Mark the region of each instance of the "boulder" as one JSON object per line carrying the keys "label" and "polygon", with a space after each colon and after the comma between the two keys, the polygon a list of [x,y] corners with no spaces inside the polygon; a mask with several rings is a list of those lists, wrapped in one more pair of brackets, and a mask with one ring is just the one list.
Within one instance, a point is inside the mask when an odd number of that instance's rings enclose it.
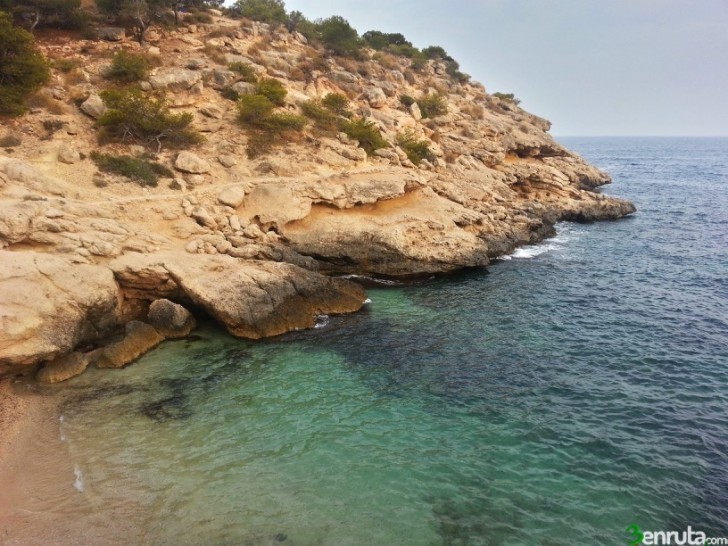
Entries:
{"label": "boulder", "polygon": [[125,38],[125,29],[120,27],[100,27],[96,29],[96,33],[99,39],[109,41],[123,41]]}
{"label": "boulder", "polygon": [[162,342],[164,338],[155,328],[148,324],[138,321],[132,321],[126,324],[125,333],[125,337],[120,341],[106,346],[101,353],[96,361],[96,368],[121,368],[133,362]]}
{"label": "boulder", "polygon": [[88,355],[80,352],[72,352],[72,353],[56,359],[44,365],[36,374],[36,380],[43,383],[56,383],[68,380],[84,373],[89,364],[90,360]]}
{"label": "boulder", "polygon": [[241,95],[250,95],[255,94],[256,88],[254,84],[246,82],[238,82],[232,85],[231,89]]}
{"label": "boulder", "polygon": [[192,70],[176,68],[159,72],[149,77],[149,81],[153,89],[168,89],[174,91],[187,91],[200,81],[202,76],[200,72]]}
{"label": "boulder", "polygon": [[202,174],[210,172],[211,168],[210,163],[191,152],[185,151],[179,153],[175,161],[175,168],[183,172],[195,174]]}
{"label": "boulder", "polygon": [[167,299],[157,299],[150,305],[147,319],[150,325],[167,339],[175,339],[187,337],[196,327],[196,320],[186,308]]}
{"label": "boulder", "polygon": [[236,208],[240,206],[244,200],[245,194],[244,189],[238,186],[234,186],[225,189],[219,193],[217,199],[221,204]]}
{"label": "boulder", "polygon": [[69,164],[73,164],[81,160],[80,154],[78,150],[72,144],[68,143],[64,143],[59,147],[58,157],[58,161],[64,163]]}
{"label": "boulder", "polygon": [[82,103],[80,107],[83,112],[95,119],[98,119],[106,113],[108,109],[104,102],[98,94],[92,94]]}
{"label": "boulder", "polygon": [[364,97],[372,108],[378,109],[383,108],[386,104],[387,98],[384,92],[381,88],[377,87],[369,87],[364,93]]}
{"label": "boulder", "polygon": [[236,156],[228,154],[224,154],[217,157],[220,164],[227,168],[233,167],[238,164],[238,160]]}

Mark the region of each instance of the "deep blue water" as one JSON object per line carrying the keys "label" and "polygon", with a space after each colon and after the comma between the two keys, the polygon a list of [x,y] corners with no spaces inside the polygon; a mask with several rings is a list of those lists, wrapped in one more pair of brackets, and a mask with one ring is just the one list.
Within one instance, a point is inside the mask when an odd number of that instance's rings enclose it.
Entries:
{"label": "deep blue water", "polygon": [[728,536],[728,139],[594,139],[561,140],[615,178],[605,192],[633,200],[639,211],[630,219],[585,225],[561,224],[556,238],[494,263],[488,270],[471,271],[404,288],[370,290],[371,304],[357,315],[331,318],[319,328],[257,343],[235,341],[211,329],[202,329],[201,340],[169,343],[118,374],[93,370],[72,382],[62,428],[77,469],[79,494],[92,498],[97,511],[131,519],[147,542],[170,544],[395,544],[498,545],[627,544],[626,526],[635,523],[645,530],[701,529],[709,536]]}

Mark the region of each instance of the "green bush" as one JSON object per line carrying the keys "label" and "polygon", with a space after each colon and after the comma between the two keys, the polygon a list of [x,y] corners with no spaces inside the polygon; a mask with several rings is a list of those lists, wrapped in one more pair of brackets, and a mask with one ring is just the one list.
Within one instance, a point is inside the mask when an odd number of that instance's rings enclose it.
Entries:
{"label": "green bush", "polygon": [[401,104],[402,104],[406,107],[409,107],[417,101],[412,97],[408,95],[402,95],[399,97]]}
{"label": "green bush", "polygon": [[239,98],[237,106],[239,113],[239,120],[244,123],[254,125],[258,124],[264,119],[271,115],[274,108],[273,103],[264,95],[257,94],[255,95],[244,95]]}
{"label": "green bush", "polygon": [[340,117],[322,105],[322,102],[312,100],[301,104],[301,108],[305,116],[314,121],[317,127],[323,130],[330,131],[337,130],[340,123]]}
{"label": "green bush", "polygon": [[380,31],[368,31],[361,36],[368,46],[378,51],[388,48],[390,46],[404,46],[402,45],[412,46],[411,42],[407,41],[403,35],[399,33],[384,33]]}
{"label": "green bush", "polygon": [[357,140],[362,148],[370,155],[377,149],[388,147],[387,141],[382,137],[380,132],[373,122],[365,120],[364,118],[359,118],[343,123],[341,130],[351,138]]}
{"label": "green bush", "polygon": [[228,65],[228,69],[240,75],[242,81],[250,83],[257,83],[257,77],[255,71],[250,64],[243,62],[235,62]]}
{"label": "green bush", "polygon": [[232,101],[237,101],[240,99],[241,95],[230,86],[225,86],[219,90],[219,93],[225,98]]}
{"label": "green bush", "polygon": [[329,93],[323,98],[322,102],[323,106],[333,113],[342,116],[349,117],[350,113],[348,109],[349,105],[349,99],[344,95],[340,93]]}
{"label": "green bush", "polygon": [[446,69],[446,73],[454,80],[458,82],[463,83],[467,82],[470,78],[470,76],[464,73],[459,70],[459,63],[454,60],[450,60],[447,64]]}
{"label": "green bush", "polygon": [[256,92],[258,95],[262,95],[268,98],[273,105],[282,106],[285,102],[285,97],[287,94],[287,90],[283,84],[280,81],[273,78],[264,78],[259,81],[256,86]]}
{"label": "green bush", "polygon": [[495,92],[497,93],[493,93],[493,96],[499,99],[514,103],[516,105],[520,104],[521,100],[515,97],[514,93],[507,93]]}
{"label": "green bush", "polygon": [[439,59],[448,61],[452,59],[447,53],[443,47],[437,46],[430,46],[423,49],[422,52],[427,58],[432,60]]}
{"label": "green bush", "polygon": [[429,140],[418,140],[415,135],[411,130],[405,132],[398,135],[396,141],[398,146],[402,148],[411,162],[416,165],[419,165],[423,159],[431,159],[433,156],[429,149]]}
{"label": "green bush", "polygon": [[201,135],[189,127],[194,117],[190,113],[172,114],[163,98],[148,97],[136,89],[127,88],[102,91],[101,96],[109,110],[96,122],[102,129],[101,140],[135,141],[148,146],[156,146],[159,151],[164,143],[175,148],[185,148],[200,143],[202,139]]}
{"label": "green bush", "polygon": [[160,177],[173,178],[175,174],[164,166],[157,163],[127,155],[121,156],[114,156],[107,154],[103,154],[95,151],[91,153],[91,158],[102,172],[121,175],[143,186],[156,187]]}
{"label": "green bush", "polygon": [[285,3],[281,0],[237,0],[229,9],[229,13],[234,16],[246,18],[271,24],[285,24],[287,21],[287,15],[285,9]]}
{"label": "green bush", "polygon": [[124,51],[118,51],[112,59],[111,67],[105,77],[121,83],[132,83],[145,79],[149,71],[152,62],[150,56],[143,54],[131,53]]}
{"label": "green bush", "polygon": [[22,143],[22,139],[16,135],[12,134],[8,134],[0,138],[0,148],[12,148],[18,146]]}
{"label": "green bush", "polygon": [[22,114],[26,109],[25,100],[49,80],[50,76],[48,65],[40,52],[35,48],[33,35],[24,30],[13,26],[10,16],[0,11],[0,114],[13,116]]}
{"label": "green bush", "polygon": [[288,131],[300,131],[306,126],[307,122],[305,117],[285,112],[287,113],[273,113],[262,120],[258,125],[261,128],[278,135],[283,132]]}
{"label": "green bush", "polygon": [[430,118],[446,114],[447,112],[447,104],[445,98],[439,94],[429,94],[416,101],[424,118]]}

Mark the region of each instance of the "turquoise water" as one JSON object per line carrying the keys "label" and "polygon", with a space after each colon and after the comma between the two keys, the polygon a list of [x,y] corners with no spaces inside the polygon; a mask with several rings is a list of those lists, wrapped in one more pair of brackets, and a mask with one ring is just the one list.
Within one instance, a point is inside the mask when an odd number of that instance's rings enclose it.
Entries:
{"label": "turquoise water", "polygon": [[557,237],[483,269],[405,287],[370,290],[371,303],[359,314],[322,320],[319,328],[256,343],[234,340],[207,326],[196,339],[168,343],[127,369],[112,372],[91,370],[66,388],[61,431],[76,468],[76,490],[98,513],[133,521],[144,543],[171,544],[411,545],[627,544],[626,526],[636,522],[643,530],[702,530],[711,537],[728,535],[728,139],[565,139],[565,143],[611,173],[616,182],[607,192],[634,200],[640,212],[631,219],[587,225],[561,224]]}

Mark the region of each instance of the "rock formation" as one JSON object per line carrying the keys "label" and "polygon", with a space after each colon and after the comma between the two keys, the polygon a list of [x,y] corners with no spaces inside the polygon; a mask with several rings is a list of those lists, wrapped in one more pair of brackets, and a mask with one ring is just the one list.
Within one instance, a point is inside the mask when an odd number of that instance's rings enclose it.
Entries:
{"label": "rock formation", "polygon": [[[44,362],[38,378],[52,383],[82,372],[89,363],[104,367],[124,366],[164,338],[188,334],[195,322],[178,304],[203,309],[236,336],[258,338],[312,326],[318,314],[354,312],[367,298],[359,285],[333,276],[341,274],[404,276],[447,272],[466,267],[487,265],[492,258],[552,234],[556,221],[588,221],[617,218],[634,212],[632,204],[597,192],[610,178],[555,142],[548,133],[549,123],[520,109],[515,103],[489,94],[481,84],[453,80],[436,60],[414,74],[406,57],[393,57],[383,64],[370,50],[362,61],[322,55],[299,34],[253,22],[240,23],[216,15],[213,23],[154,32],[147,46],[164,62],[140,86],[147,93],[164,92],[175,113],[190,113],[206,141],[186,152],[154,147],[155,160],[176,174],[158,187],[141,187],[117,175],[99,172],[89,153],[99,148],[97,121],[108,109],[99,94],[110,84],[104,78],[110,53],[140,49],[117,29],[104,29],[108,43],[59,38],[40,47],[51,58],[75,57],[80,64],[70,75],[55,71],[49,87],[50,107],[36,108],[7,126],[23,143],[0,150],[0,376],[31,371]],[[256,75],[278,79],[287,90],[283,112],[299,113],[304,102],[339,93],[350,97],[350,112],[373,123],[390,145],[370,155],[345,134],[304,129],[299,138],[252,160],[245,152],[251,137],[236,121],[237,108],[224,94],[251,94],[256,88],[227,66],[231,63],[246,63]],[[443,97],[448,113],[427,117],[416,102],[405,106],[402,96],[423,97],[437,93]],[[416,166],[397,140],[405,133],[427,143],[429,155]],[[138,144],[122,142],[100,148],[135,157],[146,153]],[[113,341],[127,325],[124,338],[93,353],[73,351]]]}

